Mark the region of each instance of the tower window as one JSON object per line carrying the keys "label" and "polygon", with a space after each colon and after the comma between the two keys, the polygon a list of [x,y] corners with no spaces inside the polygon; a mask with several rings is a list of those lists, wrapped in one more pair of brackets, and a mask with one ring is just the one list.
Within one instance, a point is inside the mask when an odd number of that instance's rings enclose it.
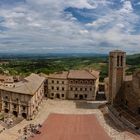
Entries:
{"label": "tower window", "polygon": [[121,56],[121,66],[123,66],[123,56]]}
{"label": "tower window", "polygon": [[63,92],[64,91],[64,87],[62,87]]}
{"label": "tower window", "polygon": [[119,66],[119,56],[117,56],[117,66]]}

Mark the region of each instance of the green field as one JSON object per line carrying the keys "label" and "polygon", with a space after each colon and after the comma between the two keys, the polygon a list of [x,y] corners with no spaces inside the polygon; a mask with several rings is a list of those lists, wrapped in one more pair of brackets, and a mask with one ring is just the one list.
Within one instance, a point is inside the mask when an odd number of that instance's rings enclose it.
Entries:
{"label": "green field", "polygon": [[[108,57],[104,56],[97,57],[97,56],[95,57],[74,57],[64,58],[40,59],[39,58],[35,59],[7,59],[6,61],[7,63],[5,64],[1,63],[0,68],[0,73],[3,74],[5,73],[11,75],[19,75],[26,76],[30,74],[31,73],[44,73],[48,74],[50,73],[62,71],[66,71],[72,69],[92,69],[99,70],[100,72],[100,81],[103,81],[104,78],[107,77],[108,73]],[[140,55],[133,55],[127,57],[127,74],[132,74],[136,69],[140,68]],[[1,62],[5,61],[6,60],[1,60]]]}

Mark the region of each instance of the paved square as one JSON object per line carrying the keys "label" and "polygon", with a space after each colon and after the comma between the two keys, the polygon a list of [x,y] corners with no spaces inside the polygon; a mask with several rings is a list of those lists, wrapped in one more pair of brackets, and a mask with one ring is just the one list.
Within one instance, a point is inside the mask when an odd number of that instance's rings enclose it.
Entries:
{"label": "paved square", "polygon": [[111,139],[107,134],[99,123],[95,115],[89,114],[91,115],[78,115],[60,114],[50,114],[48,118],[43,124],[42,128],[40,129],[41,133],[42,134],[36,134],[35,137],[30,139],[31,140],[111,140]]}

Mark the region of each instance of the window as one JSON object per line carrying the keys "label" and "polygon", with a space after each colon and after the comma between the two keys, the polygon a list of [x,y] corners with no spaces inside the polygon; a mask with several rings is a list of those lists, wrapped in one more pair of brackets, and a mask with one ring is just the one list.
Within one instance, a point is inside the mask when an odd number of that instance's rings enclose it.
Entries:
{"label": "window", "polygon": [[140,107],[138,107],[138,114],[140,114]]}
{"label": "window", "polygon": [[5,99],[8,99],[8,96],[5,96]]}
{"label": "window", "polygon": [[78,82],[76,79],[75,83],[77,84]]}
{"label": "window", "polygon": [[54,83],[54,80],[52,80],[52,83]]}
{"label": "window", "polygon": [[87,88],[85,88],[85,91],[87,91]]}
{"label": "window", "polygon": [[77,91],[77,88],[75,88],[75,91]]}
{"label": "window", "polygon": [[90,84],[93,84],[93,81],[91,79]]}
{"label": "window", "polygon": [[71,79],[70,83],[72,84],[73,82]]}
{"label": "window", "polygon": [[70,90],[72,91],[73,89],[71,86]]}
{"label": "window", "polygon": [[14,106],[13,104],[14,108],[15,110],[17,106],[14,104]]}
{"label": "window", "polygon": [[62,87],[63,92],[64,91],[64,87]]}
{"label": "window", "polygon": [[90,88],[90,91],[92,91],[92,88]]}
{"label": "window", "polygon": [[85,98],[87,98],[87,94],[85,94]]}
{"label": "window", "polygon": [[123,66],[123,56],[121,56],[121,66]]}
{"label": "window", "polygon": [[125,101],[125,105],[127,106],[128,105],[128,101],[126,99]]}
{"label": "window", "polygon": [[57,81],[57,84],[59,84],[59,81]]}
{"label": "window", "polygon": [[83,82],[84,81],[80,81],[81,85]]}
{"label": "window", "polygon": [[64,81],[62,81],[62,84],[64,84]]}
{"label": "window", "polygon": [[119,56],[117,56],[117,66],[119,66]]}
{"label": "window", "polygon": [[21,107],[24,109],[22,110],[25,110],[25,106]]}
{"label": "window", "polygon": [[74,94],[74,97],[77,98],[79,96],[76,94]]}
{"label": "window", "polygon": [[63,97],[64,97],[64,94],[60,95]]}
{"label": "window", "polygon": [[51,93],[51,96],[54,96],[54,93]]}
{"label": "window", "polygon": [[8,103],[6,101],[5,104],[6,108],[8,105]]}
{"label": "window", "polygon": [[52,90],[54,90],[54,87],[52,85]]}
{"label": "window", "polygon": [[59,87],[57,87],[57,90],[59,90]]}
{"label": "window", "polygon": [[80,88],[80,91],[82,91],[82,88]]}

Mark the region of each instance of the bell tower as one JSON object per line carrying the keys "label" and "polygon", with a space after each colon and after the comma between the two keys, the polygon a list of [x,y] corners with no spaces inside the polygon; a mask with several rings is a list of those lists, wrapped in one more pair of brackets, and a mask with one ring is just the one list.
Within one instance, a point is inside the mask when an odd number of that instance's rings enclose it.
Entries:
{"label": "bell tower", "polygon": [[109,102],[113,105],[117,94],[119,91],[123,83],[125,76],[126,59],[126,52],[120,51],[121,50],[116,50],[109,53]]}

